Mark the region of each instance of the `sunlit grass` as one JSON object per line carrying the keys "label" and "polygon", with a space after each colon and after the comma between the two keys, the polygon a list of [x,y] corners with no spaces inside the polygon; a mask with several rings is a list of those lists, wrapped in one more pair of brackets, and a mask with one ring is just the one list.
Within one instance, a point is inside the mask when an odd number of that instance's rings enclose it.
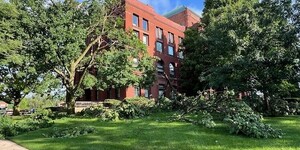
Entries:
{"label": "sunlit grass", "polygon": [[97,130],[95,133],[75,138],[57,139],[46,138],[43,134],[47,133],[50,129],[44,129],[32,132],[15,137],[12,140],[31,150],[57,150],[72,149],[77,150],[86,149],[90,150],[117,149],[140,149],[144,150],[153,149],[188,149],[226,149],[230,150],[235,149],[255,149],[259,150],[264,149],[268,150],[285,149],[300,149],[300,116],[291,117],[269,118],[265,119],[265,122],[269,123],[276,128],[282,129],[285,134],[282,139],[257,139],[244,137],[242,136],[230,135],[227,127],[222,122],[218,122],[216,127],[212,129],[208,129],[204,127],[196,126],[188,123],[178,122],[172,122],[168,120],[173,113],[161,113],[159,114],[154,114],[149,117],[141,119],[125,120],[114,122],[103,122],[96,119],[70,118],[66,118],[55,121],[55,127],[67,127],[87,125],[93,127]]}

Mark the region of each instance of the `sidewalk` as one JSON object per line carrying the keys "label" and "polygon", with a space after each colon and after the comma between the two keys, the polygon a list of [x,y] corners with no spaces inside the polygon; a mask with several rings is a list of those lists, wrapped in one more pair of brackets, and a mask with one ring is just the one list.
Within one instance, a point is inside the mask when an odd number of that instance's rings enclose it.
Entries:
{"label": "sidewalk", "polygon": [[28,150],[26,148],[22,147],[11,141],[7,140],[0,140],[0,150]]}

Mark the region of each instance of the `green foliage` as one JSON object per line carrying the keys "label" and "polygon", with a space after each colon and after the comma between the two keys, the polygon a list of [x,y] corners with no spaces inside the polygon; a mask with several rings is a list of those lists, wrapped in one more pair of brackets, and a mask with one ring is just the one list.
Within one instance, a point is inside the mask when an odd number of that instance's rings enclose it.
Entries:
{"label": "green foliage", "polygon": [[[196,97],[187,97],[183,95],[178,97],[173,104],[173,108],[179,112],[180,114],[176,116],[175,120],[190,122],[197,125],[202,125],[206,127],[211,128],[215,126],[214,119],[218,119],[223,120],[228,123],[230,129],[230,133],[245,135],[245,136],[259,138],[281,138],[283,133],[279,130],[276,130],[266,124],[262,123],[262,116],[258,115],[243,101],[236,99],[234,95],[234,91],[224,91],[223,93],[213,94],[209,94],[209,95],[204,92],[199,92],[199,95]],[[213,113],[215,115],[214,117],[209,113]],[[195,115],[198,117],[189,117]]]}
{"label": "green foliage", "polygon": [[208,128],[212,128],[216,126],[216,124],[213,120],[213,116],[209,113],[206,111],[203,111],[197,115],[200,115],[201,116],[201,120],[200,118],[197,122],[194,123],[202,125]]}
{"label": "green foliage", "polygon": [[80,127],[63,128],[53,128],[49,133],[45,134],[44,135],[44,136],[52,138],[74,138],[79,136],[84,135],[90,134],[95,132],[95,128],[87,126],[78,126]]}
{"label": "green foliage", "polygon": [[300,113],[300,109],[299,102],[300,102],[297,98],[283,99],[274,98],[271,102],[270,100],[270,112],[266,113],[266,112],[263,108],[263,98],[259,97],[247,97],[247,98],[243,100],[255,111],[263,114],[266,116],[280,116],[295,115],[299,115]]}
{"label": "green foliage", "polygon": [[148,98],[142,97],[136,97],[132,98],[125,99],[125,101],[126,101],[145,111],[147,112],[147,111],[149,112],[153,107],[154,109],[155,103],[155,101],[153,100],[149,100]]}
{"label": "green foliage", "polygon": [[90,107],[85,109],[78,113],[78,115],[84,116],[87,117],[100,117],[103,112],[104,112],[104,108],[103,104],[101,104],[94,106],[90,106]]}
{"label": "green foliage", "polygon": [[[204,30],[191,29],[186,31],[186,37],[183,42],[185,49],[185,57],[181,71],[183,82],[183,89],[187,89],[190,91],[182,91],[190,95],[196,95],[197,90],[204,90],[211,87],[218,90],[222,90],[226,88],[233,89],[239,92],[246,92],[256,93],[258,90],[264,94],[263,109],[270,112],[270,101],[286,97],[290,97],[295,91],[299,91],[298,83],[299,79],[299,61],[300,55],[299,46],[299,31],[292,20],[294,13],[298,12],[296,9],[292,10],[292,1],[273,1],[263,0],[260,2],[257,0],[207,0],[203,16],[203,23],[200,27],[204,27]],[[196,77],[191,79],[190,77]]]}
{"label": "green foliage", "polygon": [[16,132],[13,127],[14,127],[14,125],[13,120],[9,118],[4,116],[0,116],[0,137],[5,138],[7,137],[16,135]]}
{"label": "green foliage", "polygon": [[118,100],[110,99],[105,100],[103,104],[100,104],[96,106],[92,106],[83,110],[79,113],[79,115],[89,117],[99,117],[101,120],[106,121],[112,121],[122,119],[129,119],[141,117],[148,115],[154,106],[154,102],[152,102],[148,99],[142,98],[131,98],[133,99],[129,99],[122,101]]}
{"label": "green foliage", "polygon": [[[125,6],[118,0],[103,1],[87,0],[80,2],[75,0],[61,1],[41,1],[30,0],[26,1],[16,1],[19,10],[23,13],[21,18],[25,31],[29,35],[29,39],[26,45],[34,58],[34,62],[44,65],[44,69],[52,72],[51,75],[60,80],[66,90],[66,102],[69,114],[74,113],[74,105],[75,99],[83,94],[83,89],[96,87],[99,89],[104,89],[116,87],[124,87],[130,85],[147,85],[152,83],[154,72],[153,59],[147,52],[146,46],[139,41],[133,34],[124,30],[124,23],[121,12],[124,11]],[[138,58],[140,63],[136,66],[133,66],[132,58]],[[74,83],[75,75],[77,81]]]}
{"label": "green foliage", "polygon": [[119,112],[115,109],[110,109],[106,108],[100,115],[100,119],[103,121],[116,121],[120,119],[120,117]]}
{"label": "green foliage", "polygon": [[114,109],[118,107],[122,102],[122,101],[114,99],[107,99],[104,101],[104,105],[110,108],[113,108]]}
{"label": "green foliage", "polygon": [[57,105],[59,102],[60,101],[51,98],[49,97],[35,96],[31,98],[24,98],[19,105],[19,109],[24,110],[26,109],[29,110],[33,108],[36,109],[44,109],[42,108],[57,106]]}
{"label": "green foliage", "polygon": [[53,125],[52,118],[51,120],[48,116],[48,113],[44,112],[39,112],[33,115],[28,118],[21,120],[16,121],[8,117],[3,116],[2,118],[0,115],[0,136],[4,137],[5,138],[14,136],[31,131],[37,130],[41,128],[45,128],[49,127]]}
{"label": "green foliage", "polygon": [[142,110],[142,108],[137,106],[137,105],[134,104],[126,101],[122,102],[117,108],[117,111],[120,115],[121,118],[129,119],[145,116],[146,114],[144,110]]}
{"label": "green foliage", "polygon": [[250,137],[261,138],[281,138],[283,133],[282,134],[281,130],[277,130],[273,129],[270,125],[265,124],[261,122],[262,118],[262,116],[255,114],[251,108],[245,103],[241,101],[239,102],[234,102],[230,103],[226,111],[226,118],[224,118],[224,121],[228,122],[230,126],[230,132],[234,134],[242,134]]}
{"label": "green foliage", "polygon": [[155,106],[156,109],[166,111],[167,110],[171,110],[172,108],[172,102],[169,98],[165,97],[160,97],[158,100],[157,104]]}

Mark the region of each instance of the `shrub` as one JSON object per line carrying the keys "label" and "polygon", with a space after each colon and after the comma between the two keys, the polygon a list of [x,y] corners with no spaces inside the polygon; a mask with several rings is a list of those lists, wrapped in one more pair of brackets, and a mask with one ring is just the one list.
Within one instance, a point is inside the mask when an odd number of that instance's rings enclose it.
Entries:
{"label": "shrub", "polygon": [[154,102],[149,100],[150,99],[142,98],[137,98],[133,99],[128,99],[123,101],[111,99],[105,100],[104,103],[96,106],[92,106],[83,110],[78,114],[82,116],[93,117],[97,117],[101,118],[101,120],[107,121],[123,119],[128,119],[145,116],[147,114],[148,114],[150,109],[154,106]]}
{"label": "shrub", "polygon": [[105,107],[108,107],[114,109],[121,104],[122,101],[114,99],[107,99],[103,102]]}
{"label": "shrub", "polygon": [[14,123],[12,119],[5,116],[0,116],[0,134],[2,138],[4,138],[16,135],[17,132],[16,131],[14,127]]}
{"label": "shrub", "polygon": [[52,121],[46,114],[41,113],[37,113],[28,118],[19,121],[15,121],[10,118],[6,117],[0,117],[0,135],[5,138],[21,134],[27,132],[36,130],[42,128],[44,128],[52,126],[53,122]]}
{"label": "shrub", "polygon": [[233,102],[228,104],[228,108],[226,110],[227,117],[223,120],[229,123],[230,129],[230,133],[237,134],[242,134],[250,137],[261,138],[281,138],[282,134],[283,133],[279,130],[272,129],[270,125],[263,124],[262,121],[262,116],[255,114],[251,108],[244,102],[242,101],[238,101],[240,102]]}
{"label": "shrub", "polygon": [[120,115],[121,118],[126,119],[130,119],[144,116],[146,115],[145,111],[144,111],[139,107],[138,106],[133,104],[126,101],[122,102],[117,108],[117,111]]}
{"label": "shrub", "polygon": [[147,110],[147,111],[151,109],[155,106],[155,101],[144,97],[133,97],[135,98],[131,98],[124,100],[126,101],[132,104],[133,104],[139,108],[143,110]]}
{"label": "shrub", "polygon": [[105,108],[107,109],[103,109],[103,111],[100,115],[99,117],[100,117],[102,121],[114,121],[119,120],[119,116],[120,116],[118,111],[115,109],[111,109]]}
{"label": "shrub", "polygon": [[72,138],[77,137],[79,136],[88,134],[96,132],[95,131],[95,129],[91,127],[85,126],[81,126],[77,127],[63,128],[52,128],[54,129],[47,134],[44,134],[44,136],[52,138]]}
{"label": "shrub", "polygon": [[172,108],[172,101],[166,97],[161,97],[160,99],[159,97],[157,104],[155,105],[156,109],[163,110],[171,110]]}
{"label": "shrub", "polygon": [[77,114],[79,115],[87,117],[97,117],[101,116],[102,112],[103,114],[104,108],[103,104],[99,104],[95,106],[91,106],[88,108],[84,109],[79,113]]}
{"label": "shrub", "polygon": [[208,128],[212,128],[216,126],[215,122],[213,120],[213,116],[209,113],[206,111],[201,111],[200,113],[201,117],[198,121],[197,119],[197,122],[194,123],[196,124],[202,125]]}

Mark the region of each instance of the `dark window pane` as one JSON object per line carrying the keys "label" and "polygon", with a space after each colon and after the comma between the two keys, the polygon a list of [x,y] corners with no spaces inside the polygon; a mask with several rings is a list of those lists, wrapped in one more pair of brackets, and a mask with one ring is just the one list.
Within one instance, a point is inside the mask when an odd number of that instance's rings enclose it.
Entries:
{"label": "dark window pane", "polygon": [[133,15],[133,19],[132,22],[134,26],[138,26],[139,24],[139,17],[137,15]]}
{"label": "dark window pane", "polygon": [[156,49],[158,52],[162,52],[163,50],[163,43],[159,42],[156,42]]}
{"label": "dark window pane", "polygon": [[143,19],[143,29],[147,31],[148,31],[148,20]]}
{"label": "dark window pane", "polygon": [[158,61],[157,64],[157,73],[159,74],[163,74],[164,72],[164,63],[162,61]]}
{"label": "dark window pane", "polygon": [[172,46],[168,46],[168,54],[172,56],[174,56],[174,47]]}

